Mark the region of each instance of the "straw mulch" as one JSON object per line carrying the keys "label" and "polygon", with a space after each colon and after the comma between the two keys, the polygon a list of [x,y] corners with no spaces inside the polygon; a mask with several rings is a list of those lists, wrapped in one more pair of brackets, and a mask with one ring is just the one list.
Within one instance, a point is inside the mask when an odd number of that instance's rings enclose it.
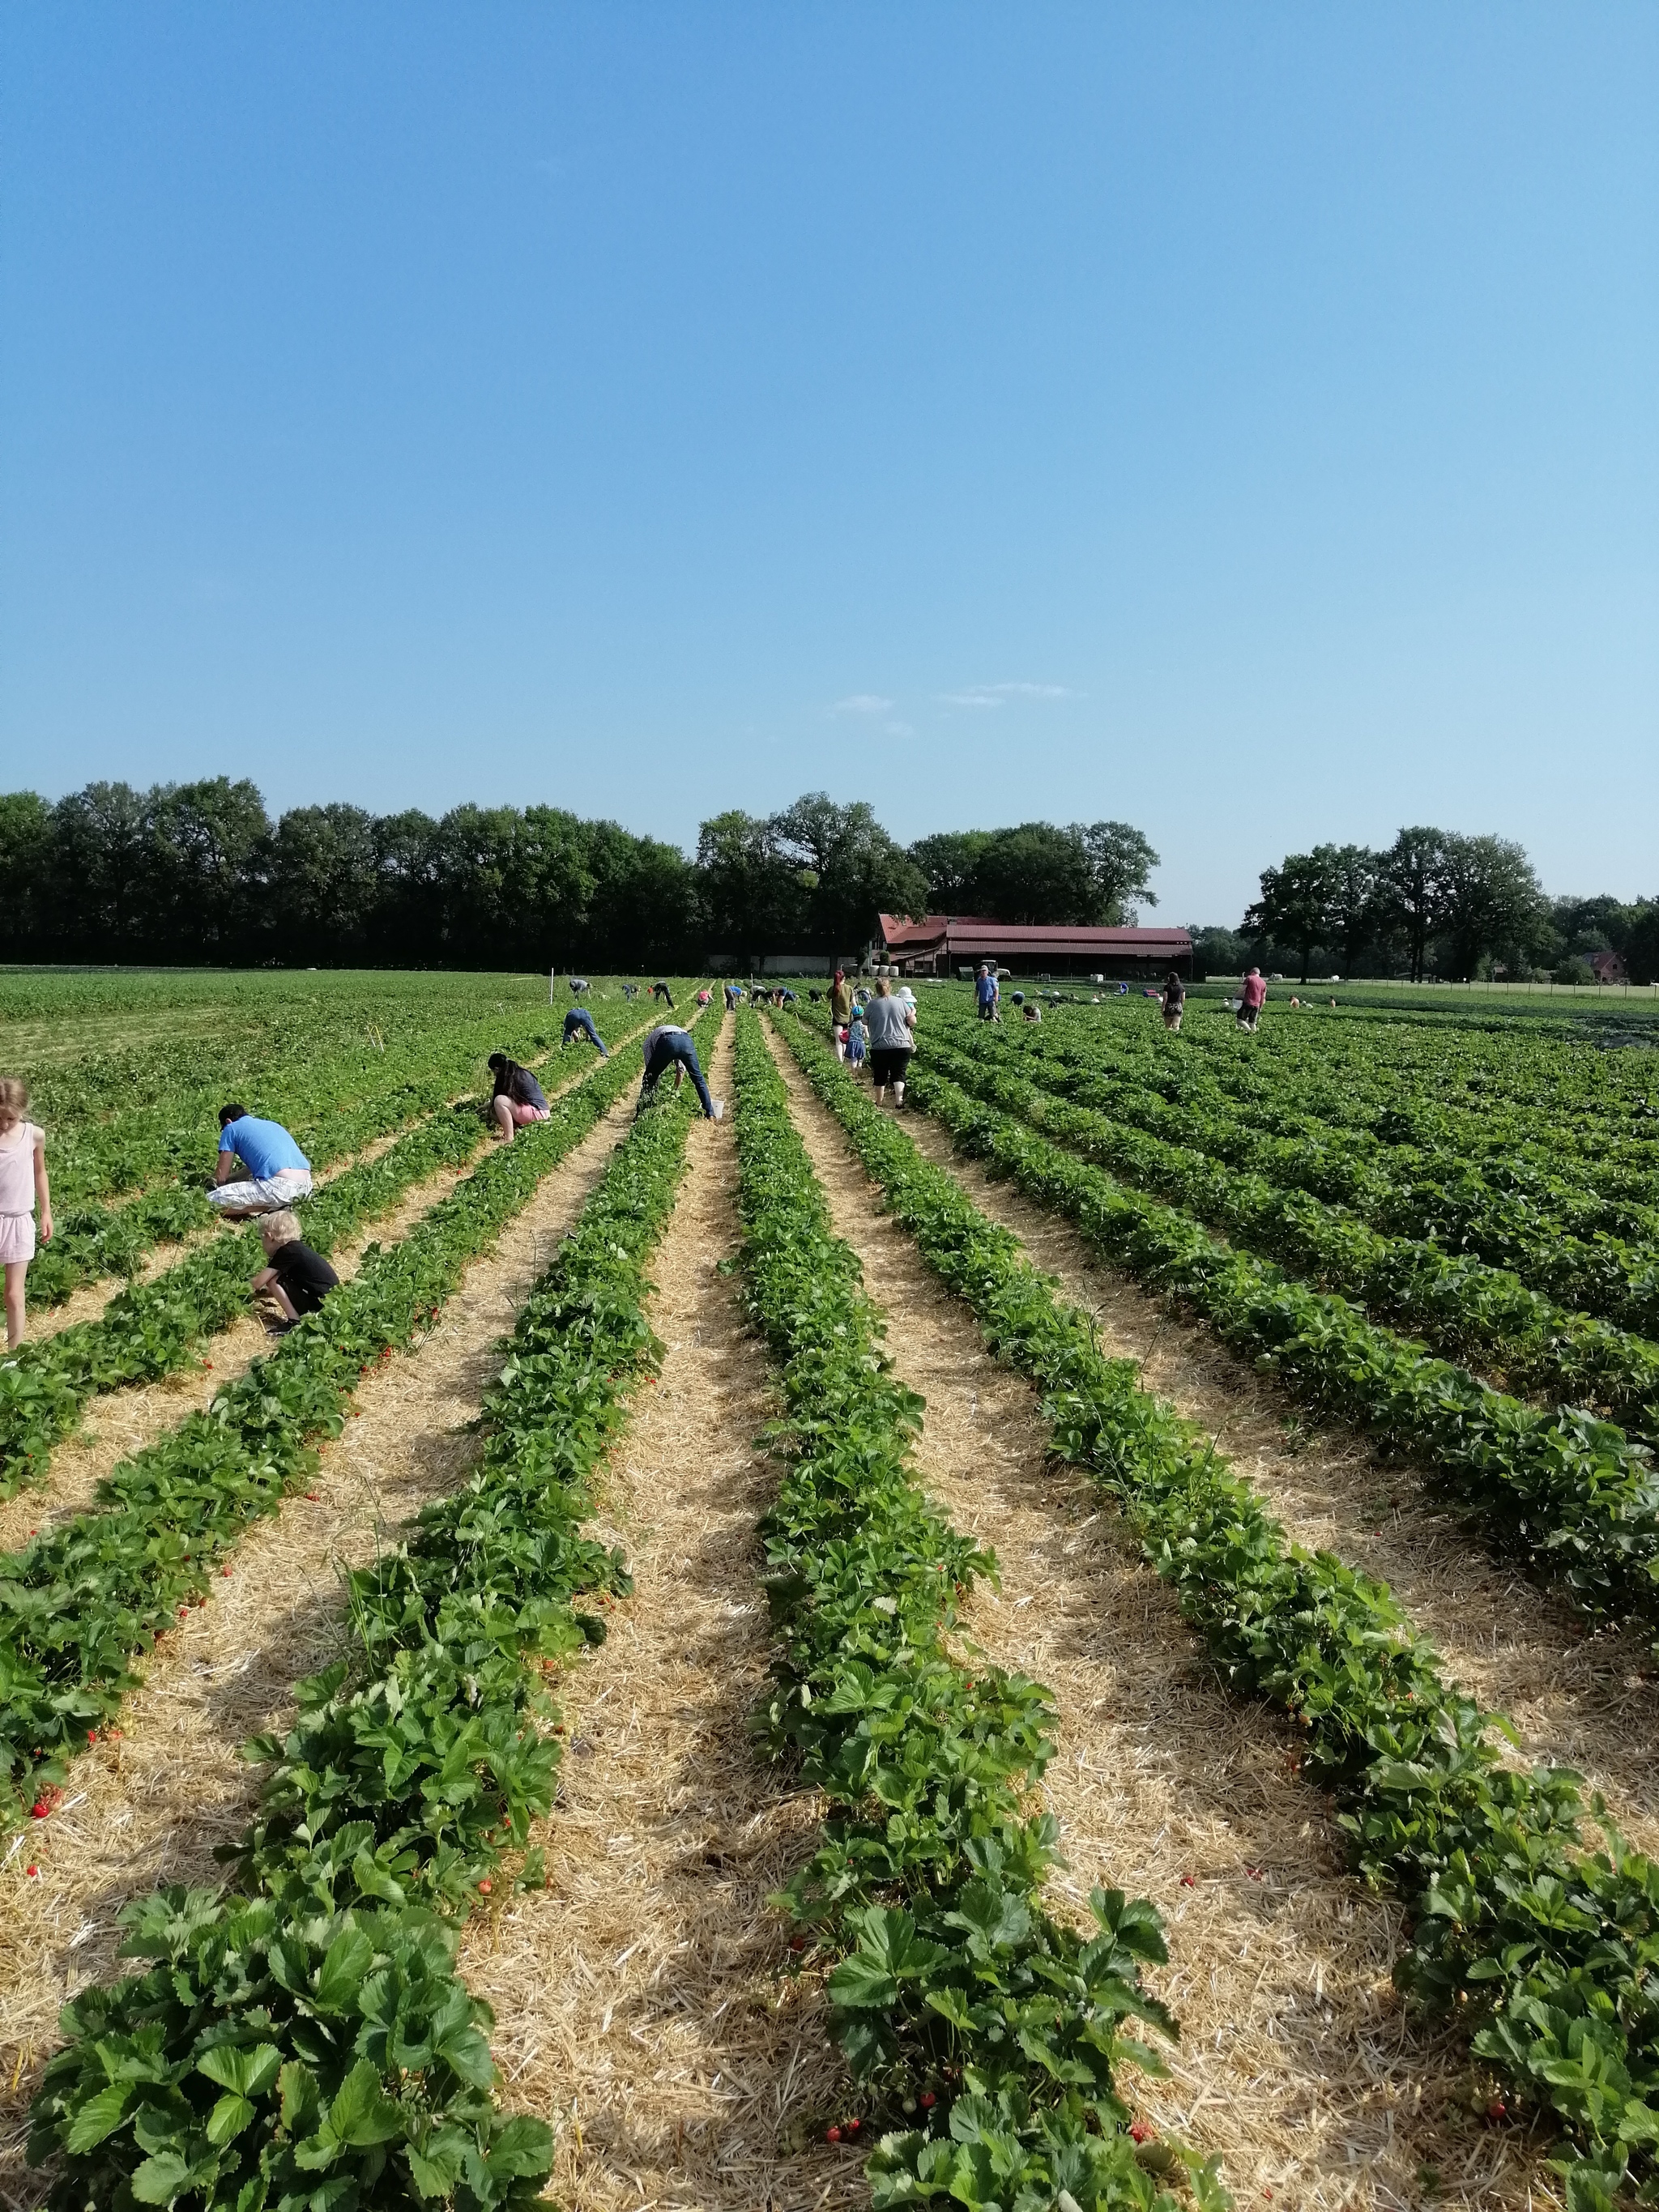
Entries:
{"label": "straw mulch", "polygon": [[1534,2142],[1477,2124],[1468,2106],[1480,2084],[1460,2046],[1420,2034],[1406,2018],[1389,1980],[1400,1913],[1348,1877],[1322,1798],[1291,1772],[1290,1734],[1267,1711],[1233,1701],[1210,1676],[1167,1589],[1143,1562],[1118,1516],[1079,1478],[1047,1468],[1046,1431],[1031,1388],[988,1357],[967,1310],[936,1284],[909,1238],[884,1214],[839,1129],[780,1051],[798,1120],[829,1194],[838,1231],[860,1255],[868,1286],[888,1313],[887,1347],[902,1377],[927,1400],[919,1468],[930,1492],[957,1522],[996,1550],[1003,1587],[975,1595],[970,1631],[991,1659],[1048,1683],[1058,1703],[1060,1752],[1042,1785],[1069,1864],[1052,1901],[1079,1912],[1095,1882],[1151,1897],[1164,1917],[1172,1960],[1152,1978],[1183,2028],[1169,2081],[1124,2085],[1158,2125],[1222,2158],[1240,2205],[1404,2208],[1426,2204],[1431,2170],[1439,2205],[1484,2209],[1555,2204]]}
{"label": "straw mulch", "polygon": [[337,1656],[344,1632],[337,1565],[363,1561],[398,1522],[461,1479],[477,1447],[464,1431],[501,1364],[501,1338],[626,1127],[631,1101],[621,1104],[552,1175],[489,1255],[474,1262],[422,1347],[363,1381],[344,1432],[324,1448],[313,1498],[291,1498],[277,1520],[253,1529],[208,1605],[176,1629],[149,1662],[146,1681],[122,1716],[125,1738],[77,1761],[66,1803],[50,1822],[15,1839],[0,1872],[0,2201],[19,2207],[38,2204],[45,2189],[20,2163],[26,2105],[56,2037],[56,2011],[66,1996],[113,1970],[120,1905],[163,1882],[214,1883],[222,1877],[211,1852],[246,1823],[258,1780],[237,1753],[249,1735],[287,1723],[293,1682]]}
{"label": "straw mulch", "polygon": [[987,1212],[1019,1234],[1036,1261],[1061,1278],[1069,1294],[1098,1315],[1103,1350],[1140,1360],[1147,1383],[1208,1430],[1299,1542],[1328,1549],[1389,1583],[1444,1657],[1450,1674],[1490,1706],[1510,1715],[1522,1734],[1521,1759],[1570,1765],[1602,1792],[1630,1839],[1649,1851],[1659,1849],[1659,1708],[1651,1657],[1635,1636],[1594,1634],[1540,1589],[1487,1555],[1480,1530],[1438,1502],[1404,1462],[1382,1462],[1364,1439],[1340,1428],[1316,1426],[1309,1414],[1219,1344],[1202,1324],[1182,1319],[1127,1279],[1096,1264],[1080,1236],[950,1151],[948,1137],[921,1116],[909,1125],[924,1149],[957,1175]]}
{"label": "straw mulch", "polygon": [[[570,1738],[559,1804],[545,1832],[550,1888],[508,1900],[497,1917],[471,1923],[460,1962],[470,1985],[497,2008],[494,2046],[514,2105],[553,2122],[559,2141],[550,2196],[574,2212],[669,2206],[743,2212],[867,2203],[858,2154],[822,2142],[823,2125],[848,2108],[837,2055],[826,2045],[818,1984],[787,1976],[787,1927],[766,1900],[810,1852],[822,1808],[750,1751],[746,1722],[769,1665],[768,1613],[757,1581],[757,1520],[775,1490],[776,1472],[752,1440],[772,1413],[764,1356],[745,1333],[732,1284],[715,1267],[736,1245],[731,1125],[696,1123],[687,1178],[654,1266],[653,1325],[667,1346],[659,1386],[647,1392],[611,1462],[601,1500],[609,1538],[624,1547],[637,1587],[611,1613],[610,1639],[577,1668],[560,1692]],[[729,1052],[722,1044],[710,1073],[717,1096],[730,1082]]]}
{"label": "straw mulch", "polygon": [[[217,1392],[242,1376],[255,1359],[274,1348],[250,1303],[249,1315],[201,1342],[198,1355],[188,1365],[149,1384],[102,1393],[90,1402],[84,1424],[53,1452],[45,1480],[0,1504],[0,1553],[16,1547],[32,1533],[89,1509],[99,1485],[117,1464],[210,1403]],[[472,1170],[470,1164],[444,1169],[407,1189],[395,1207],[375,1218],[333,1255],[331,1262],[343,1281],[354,1275],[369,1244],[396,1243]]]}

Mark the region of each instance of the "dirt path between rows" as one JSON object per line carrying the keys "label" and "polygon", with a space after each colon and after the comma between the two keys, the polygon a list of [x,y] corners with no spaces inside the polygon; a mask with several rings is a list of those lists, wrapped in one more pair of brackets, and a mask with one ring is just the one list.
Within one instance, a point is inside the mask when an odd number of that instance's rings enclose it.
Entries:
{"label": "dirt path between rows", "polygon": [[77,1761],[63,1809],[14,1841],[0,1874],[0,2199],[11,2207],[35,2206],[46,2191],[21,2166],[25,2106],[56,2038],[56,2010],[67,1996],[112,1971],[120,1905],[165,1882],[215,1883],[223,1876],[211,1853],[246,1824],[258,1782],[238,1753],[249,1735],[288,1724],[294,1682],[328,1663],[343,1647],[343,1616],[337,1565],[369,1559],[388,1530],[462,1479],[477,1448],[465,1429],[501,1365],[500,1341],[629,1125],[630,1095],[554,1170],[487,1255],[471,1265],[424,1345],[364,1380],[343,1433],[324,1447],[313,1498],[291,1498],[278,1517],[252,1529],[211,1598],[158,1648],[122,1718],[125,1738]]}
{"label": "dirt path between rows", "polygon": [[[572,1744],[546,1838],[550,1887],[471,1927],[459,1962],[471,1987],[498,2009],[495,2048],[512,2104],[555,2124],[559,2150],[550,2194],[570,2212],[670,2205],[692,2212],[738,2212],[867,2203],[859,2157],[816,2139],[842,2078],[814,1983],[780,1978],[787,1927],[766,1903],[812,1848],[823,1802],[755,1757],[747,1718],[766,1677],[770,1646],[755,1526],[775,1492],[778,1474],[754,1439],[775,1410],[764,1354],[746,1331],[734,1281],[718,1268],[737,1249],[732,1124],[693,1124],[689,1170],[653,1267],[653,1325],[667,1346],[659,1386],[647,1394],[605,1475],[600,1499],[606,1534],[628,1556],[636,1589],[611,1615],[610,1639],[576,1668],[561,1695]],[[714,1095],[731,1095],[729,1022],[709,1067]]]}
{"label": "dirt path between rows", "polygon": [[1466,2107],[1473,2076],[1460,2047],[1413,2031],[1389,1981],[1401,1915],[1346,1875],[1322,1799],[1290,1771],[1290,1736],[1265,1710],[1231,1700],[1212,1680],[1167,1588],[1141,1559],[1133,1538],[1081,1477],[1048,1469],[1046,1428],[1032,1388],[986,1353],[972,1315],[932,1276],[911,1238],[887,1216],[842,1132],[775,1039],[795,1116],[828,1194],[837,1231],[860,1255],[869,1289],[888,1314],[887,1348],[902,1378],[927,1401],[918,1464],[927,1489],[957,1524],[995,1548],[1003,1588],[975,1595],[969,1626],[990,1658],[1048,1684],[1058,1701],[1060,1753],[1043,1781],[1070,1869],[1059,1886],[1079,1911],[1095,1882],[1150,1897],[1165,1917],[1171,1964],[1151,1978],[1183,2027],[1169,2082],[1127,2085],[1158,2125],[1222,2158],[1239,2206],[1356,2207],[1396,2212],[1425,2204],[1424,2168],[1440,2177],[1435,2204],[1485,2211],[1556,2203],[1525,2141],[1477,2127]]}
{"label": "dirt path between rows", "polygon": [[1323,1426],[1218,1342],[1202,1322],[1183,1318],[1098,1259],[1078,1231],[954,1152],[946,1132],[920,1114],[906,1125],[922,1152],[955,1176],[985,1212],[1019,1237],[1035,1263],[1059,1277],[1067,1295],[1097,1316],[1103,1351],[1139,1361],[1145,1383],[1208,1431],[1297,1542],[1328,1551],[1389,1584],[1444,1658],[1448,1672],[1485,1704],[1516,1721],[1525,1760],[1553,1761],[1573,1769],[1601,1792],[1630,1839],[1648,1852],[1659,1851],[1659,1701],[1651,1659],[1638,1638],[1610,1632],[1594,1636],[1540,1589],[1486,1553],[1479,1528],[1437,1501],[1406,1463],[1383,1464],[1365,1439],[1342,1427]]}

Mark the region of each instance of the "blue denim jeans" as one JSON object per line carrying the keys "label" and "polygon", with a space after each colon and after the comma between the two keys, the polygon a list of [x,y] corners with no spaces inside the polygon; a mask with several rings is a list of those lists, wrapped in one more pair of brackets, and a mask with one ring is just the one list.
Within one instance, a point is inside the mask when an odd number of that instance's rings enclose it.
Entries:
{"label": "blue denim jeans", "polygon": [[659,1040],[646,1067],[641,1103],[654,1093],[659,1080],[676,1065],[683,1066],[693,1082],[706,1117],[714,1119],[713,1102],[698,1060],[695,1044],[688,1034]]}

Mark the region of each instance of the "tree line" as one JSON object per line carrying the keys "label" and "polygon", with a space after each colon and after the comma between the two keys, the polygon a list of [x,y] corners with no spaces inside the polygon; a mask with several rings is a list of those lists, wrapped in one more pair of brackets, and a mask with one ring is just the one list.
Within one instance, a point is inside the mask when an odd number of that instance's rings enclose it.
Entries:
{"label": "tree line", "polygon": [[1494,836],[1469,836],[1420,826],[1401,829],[1391,846],[1379,851],[1358,845],[1319,845],[1261,872],[1261,891],[1230,944],[1225,932],[1204,932],[1194,952],[1213,971],[1235,970],[1243,959],[1300,975],[1435,976],[1461,981],[1488,977],[1591,982],[1595,954],[1617,953],[1634,981],[1659,981],[1659,899],[1622,902],[1610,896],[1548,898],[1521,845]]}
{"label": "tree line", "polygon": [[382,817],[343,803],[291,809],[273,820],[252,782],[222,778],[139,788],[98,781],[52,803],[31,792],[0,795],[0,960],[137,963],[441,966],[524,970],[576,964],[623,971],[690,967],[716,951],[745,961],[787,952],[859,952],[874,934],[877,914],[981,913],[1007,921],[1106,922],[1132,920],[1158,859],[1143,835],[1125,823],[1028,824],[931,836],[905,848],[888,834],[866,803],[839,804],[817,793],[769,817],[729,810],[702,823],[695,860],[675,846],[559,809],[459,806],[437,818],[415,809]]}

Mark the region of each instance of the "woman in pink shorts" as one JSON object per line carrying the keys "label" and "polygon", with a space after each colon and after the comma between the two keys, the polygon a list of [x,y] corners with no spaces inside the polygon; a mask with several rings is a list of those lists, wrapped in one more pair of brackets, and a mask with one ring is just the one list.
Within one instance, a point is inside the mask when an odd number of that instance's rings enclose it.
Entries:
{"label": "woman in pink shorts", "polygon": [[490,1110],[500,1139],[511,1143],[515,1128],[533,1122],[548,1121],[550,1110],[544,1094],[532,1071],[501,1053],[491,1054],[489,1063],[495,1081]]}
{"label": "woman in pink shorts", "polygon": [[40,1240],[50,1243],[53,1231],[43,1131],[26,1118],[29,1096],[27,1085],[16,1078],[0,1078],[0,1258],[4,1263],[8,1350],[15,1350],[25,1335],[25,1278],[36,1249],[35,1206],[39,1206]]}

